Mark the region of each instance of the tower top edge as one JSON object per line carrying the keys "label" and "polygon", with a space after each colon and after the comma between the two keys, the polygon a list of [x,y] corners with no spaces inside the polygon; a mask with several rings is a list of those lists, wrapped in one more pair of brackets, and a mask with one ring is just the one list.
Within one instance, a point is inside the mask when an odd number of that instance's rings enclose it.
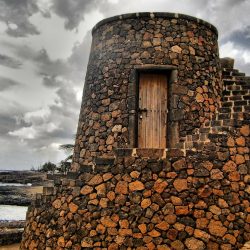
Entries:
{"label": "tower top edge", "polygon": [[216,34],[217,38],[218,36],[218,31],[216,27],[210,23],[206,21],[189,15],[177,13],[165,12],[139,12],[135,13],[131,13],[118,15],[107,18],[104,19],[100,21],[93,27],[92,32],[92,36],[96,30],[102,26],[111,22],[120,20],[133,19],[141,19],[145,18],[150,19],[160,18],[171,19],[182,19],[195,22],[198,24],[201,24],[207,27]]}

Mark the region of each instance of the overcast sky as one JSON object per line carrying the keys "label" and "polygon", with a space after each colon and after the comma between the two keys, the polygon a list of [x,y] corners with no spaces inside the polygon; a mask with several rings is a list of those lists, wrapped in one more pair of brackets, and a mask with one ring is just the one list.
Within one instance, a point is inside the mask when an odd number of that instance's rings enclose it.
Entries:
{"label": "overcast sky", "polygon": [[126,13],[147,11],[152,12],[159,11],[183,13],[203,19],[213,24],[218,28],[219,34],[220,57],[235,57],[236,67],[250,76],[250,0],[124,0],[0,0],[0,170],[7,169],[28,169],[36,167],[49,160],[56,163],[65,158],[65,153],[58,149],[59,144],[73,143],[76,131],[83,87],[91,40],[91,28],[101,19],[115,15]]}

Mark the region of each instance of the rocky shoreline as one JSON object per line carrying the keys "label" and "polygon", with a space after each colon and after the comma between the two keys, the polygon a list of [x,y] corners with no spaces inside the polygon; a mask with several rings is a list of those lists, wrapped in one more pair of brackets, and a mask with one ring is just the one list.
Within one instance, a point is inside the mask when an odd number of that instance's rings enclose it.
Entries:
{"label": "rocky shoreline", "polygon": [[[2,171],[0,174],[0,182],[5,185],[0,185],[0,205],[13,205],[26,206],[30,205],[32,200],[34,199],[37,192],[42,192],[41,186],[42,187],[46,181],[46,173],[44,173],[33,171]],[[23,186],[10,186],[6,185],[11,183],[18,184],[23,184]]]}
{"label": "rocky shoreline", "polygon": [[[10,205],[25,206],[29,206],[35,198],[36,193],[42,193],[43,186],[47,186],[47,175],[48,174],[34,171],[0,171],[0,205]],[[0,246],[10,245],[11,244],[20,243],[25,224],[25,221],[11,221],[1,220],[0,216]]]}
{"label": "rocky shoreline", "polygon": [[12,244],[20,242],[22,238],[22,234],[24,229],[25,223],[25,221],[0,221],[0,246]]}

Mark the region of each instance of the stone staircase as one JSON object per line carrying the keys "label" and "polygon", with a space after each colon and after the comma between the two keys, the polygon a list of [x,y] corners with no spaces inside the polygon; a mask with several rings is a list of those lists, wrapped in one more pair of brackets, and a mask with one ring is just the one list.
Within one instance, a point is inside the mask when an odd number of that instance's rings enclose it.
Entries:
{"label": "stone staircase", "polygon": [[221,104],[213,120],[206,123],[200,128],[195,131],[193,135],[188,135],[184,144],[184,150],[203,150],[206,145],[212,140],[213,142],[217,138],[227,134],[233,132],[234,128],[238,128],[245,124],[250,124],[250,77],[244,75],[246,74],[238,71],[240,70],[229,68],[223,68],[222,71],[223,88],[224,88],[222,95]]}

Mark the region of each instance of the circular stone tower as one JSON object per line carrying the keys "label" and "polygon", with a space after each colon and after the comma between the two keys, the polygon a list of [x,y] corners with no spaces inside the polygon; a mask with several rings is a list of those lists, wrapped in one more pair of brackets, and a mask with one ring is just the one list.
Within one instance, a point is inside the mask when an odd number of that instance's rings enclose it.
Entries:
{"label": "circular stone tower", "polygon": [[77,170],[82,166],[93,164],[93,159],[98,156],[107,157],[112,157],[114,148],[183,148],[183,143],[188,140],[188,136],[208,122],[214,114],[218,106],[219,98],[222,89],[220,78],[220,66],[217,41],[217,31],[215,27],[204,21],[187,15],[167,13],[136,13],[112,17],[101,21],[92,29],[93,38],[83,95],[75,146],[72,169]]}
{"label": "circular stone tower", "polygon": [[[249,150],[250,144],[248,78],[234,69],[232,61],[225,59],[222,71],[218,55],[217,32],[213,26],[201,20],[184,15],[164,13],[139,13],[113,17],[102,21],[93,28],[93,39],[83,96],[73,160],[72,169],[65,177],[53,175],[54,187],[44,187],[43,194],[38,194],[34,203],[29,208],[21,245],[21,250],[102,249],[110,250],[179,249],[198,250],[239,249],[245,242],[250,240],[250,187]],[[225,91],[221,101],[222,83]]]}

